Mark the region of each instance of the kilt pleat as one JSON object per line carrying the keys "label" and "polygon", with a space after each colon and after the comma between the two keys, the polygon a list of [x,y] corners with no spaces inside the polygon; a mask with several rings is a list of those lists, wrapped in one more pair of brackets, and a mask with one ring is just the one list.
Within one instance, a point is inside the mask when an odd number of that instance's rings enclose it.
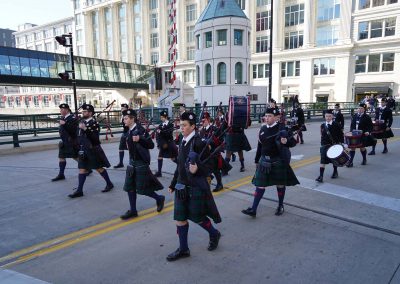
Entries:
{"label": "kilt pleat", "polygon": [[260,167],[258,166],[252,180],[253,185],[260,187],[265,187],[275,185],[280,185],[293,186],[297,184],[300,184],[292,169],[290,165],[286,165],[283,161],[279,160],[279,161],[272,163],[271,171],[267,174],[260,171]]}
{"label": "kilt pleat", "polygon": [[246,133],[238,133],[232,132],[234,133],[227,133],[225,139],[226,143],[226,147],[225,148],[227,151],[236,152],[244,150],[245,151],[250,151],[251,147],[249,142],[245,134]]}
{"label": "kilt pleat", "polygon": [[92,147],[84,151],[87,157],[84,160],[80,159],[78,161],[78,168],[81,169],[96,169],[105,167],[108,168],[111,166],[103,150],[100,145]]}

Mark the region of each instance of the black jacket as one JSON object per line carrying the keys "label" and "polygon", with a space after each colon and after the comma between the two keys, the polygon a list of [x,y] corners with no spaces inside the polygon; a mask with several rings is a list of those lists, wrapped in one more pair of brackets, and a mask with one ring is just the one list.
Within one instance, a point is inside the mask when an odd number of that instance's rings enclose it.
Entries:
{"label": "black jacket", "polygon": [[162,123],[157,127],[156,138],[156,139],[158,146],[172,142],[173,142],[174,138],[173,137],[174,125],[173,123],[169,121],[167,125],[165,125]]}
{"label": "black jacket", "polygon": [[74,144],[77,138],[78,130],[78,124],[79,120],[75,118],[76,117],[72,114],[65,118],[61,118],[61,120],[65,121],[65,125],[60,125],[59,130],[60,137],[64,144]]}
{"label": "black jacket", "polygon": [[84,148],[97,146],[101,144],[99,137],[100,131],[100,127],[98,123],[95,118],[92,118],[90,121],[82,120],[80,122],[85,124],[86,128],[86,130],[80,129],[80,127],[78,131],[79,135],[79,139],[80,145],[84,147]]}
{"label": "black jacket", "polygon": [[345,121],[344,122],[344,117],[340,110],[339,110],[336,114],[334,110],[333,115],[334,117],[333,121],[337,123],[341,129],[344,129],[344,125]]}
{"label": "black jacket", "polygon": [[385,108],[377,108],[375,112],[375,120],[383,120],[385,124],[386,127],[391,127],[393,122],[393,119],[392,110],[386,106]]}
{"label": "black jacket", "polygon": [[291,118],[296,117],[297,117],[297,122],[299,126],[304,125],[305,121],[305,118],[303,109],[299,107],[291,111],[290,116]]}
{"label": "black jacket", "polygon": [[[154,149],[154,144],[150,136],[146,130],[140,124],[136,124],[135,128],[128,131],[127,142],[129,152],[130,156],[130,159],[137,160],[141,160],[147,164],[150,164],[150,153],[149,149]],[[134,136],[139,136],[140,138],[138,142],[134,142],[132,138]]]}
{"label": "black jacket", "polygon": [[357,112],[355,115],[353,115],[350,128],[350,131],[357,130],[361,130],[364,132],[362,133],[369,132],[369,133],[373,130],[373,126],[372,121],[370,116],[364,113],[364,114],[360,116]]}
{"label": "black jacket", "polygon": [[[344,137],[343,132],[340,126],[337,122],[333,121],[332,124],[327,126],[325,122],[321,124],[320,128],[321,136],[321,146],[330,145],[341,143],[343,143]],[[329,130],[329,135],[328,133]]]}

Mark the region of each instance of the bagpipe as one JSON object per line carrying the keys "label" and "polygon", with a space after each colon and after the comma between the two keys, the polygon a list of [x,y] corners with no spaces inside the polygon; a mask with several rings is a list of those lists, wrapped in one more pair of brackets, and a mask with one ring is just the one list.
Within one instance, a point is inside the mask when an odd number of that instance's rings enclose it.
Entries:
{"label": "bagpipe", "polygon": [[[99,124],[104,121],[105,121],[104,129],[105,127],[106,129],[106,136],[105,140],[108,140],[108,135],[111,135],[109,136],[114,137],[113,133],[112,133],[110,120],[109,115],[105,117],[98,121]],[[114,100],[106,106],[102,111],[96,114],[96,120],[99,118],[102,113],[107,111],[111,111],[111,110],[113,106],[116,101],[117,100]]]}

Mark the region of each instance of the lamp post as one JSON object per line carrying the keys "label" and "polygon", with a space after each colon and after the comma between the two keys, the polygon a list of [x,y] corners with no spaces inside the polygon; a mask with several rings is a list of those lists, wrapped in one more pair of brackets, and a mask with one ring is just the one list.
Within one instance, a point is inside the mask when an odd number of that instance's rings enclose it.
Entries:
{"label": "lamp post", "polygon": [[270,8],[271,6],[270,15],[270,31],[269,50],[269,82],[268,86],[267,103],[269,103],[271,99],[272,95],[272,53],[273,39],[272,41],[273,35],[273,0],[271,0]]}

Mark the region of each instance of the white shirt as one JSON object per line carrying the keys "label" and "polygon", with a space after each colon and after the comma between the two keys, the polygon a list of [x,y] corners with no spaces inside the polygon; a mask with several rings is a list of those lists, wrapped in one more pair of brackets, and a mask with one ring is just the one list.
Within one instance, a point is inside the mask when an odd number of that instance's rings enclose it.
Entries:
{"label": "white shirt", "polygon": [[167,119],[164,123],[163,121],[163,126],[164,126],[168,125],[169,121]]}
{"label": "white shirt", "polygon": [[210,128],[210,125],[209,125],[204,128],[207,130]]}
{"label": "white shirt", "polygon": [[69,116],[73,116],[72,115],[70,112],[68,115],[64,116],[64,120],[66,120]]}
{"label": "white shirt", "polygon": [[191,133],[186,137],[183,138],[182,143],[186,143],[184,142],[188,143],[194,136],[196,132],[195,131],[194,129],[192,132],[193,133]]}
{"label": "white shirt", "polygon": [[332,125],[332,121],[328,122],[326,122],[326,126]]}
{"label": "white shirt", "polygon": [[277,125],[277,122],[275,122],[271,125],[266,124],[267,128],[271,128]]}
{"label": "white shirt", "polygon": [[85,119],[85,122],[88,122],[92,120],[93,118],[94,117],[89,117],[91,118]]}
{"label": "white shirt", "polygon": [[136,128],[136,122],[129,130],[131,131]]}

